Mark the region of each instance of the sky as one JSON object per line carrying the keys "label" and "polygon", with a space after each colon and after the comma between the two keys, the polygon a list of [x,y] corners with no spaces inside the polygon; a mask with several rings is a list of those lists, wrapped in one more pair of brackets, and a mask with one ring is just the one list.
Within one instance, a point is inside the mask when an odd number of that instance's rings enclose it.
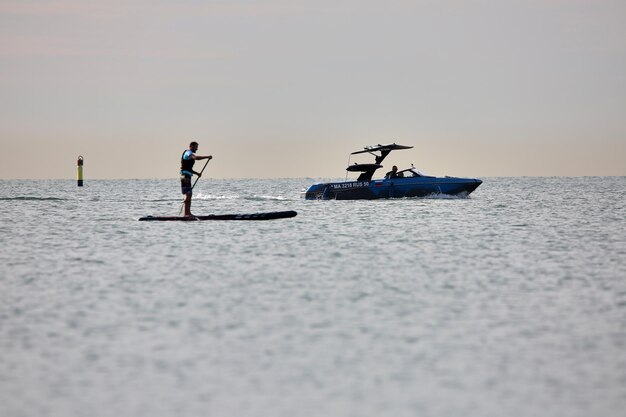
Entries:
{"label": "sky", "polygon": [[[83,155],[85,179],[141,178],[178,178],[180,155],[192,140],[200,143],[198,154],[215,156],[204,174],[214,178],[344,178],[349,153],[368,145],[396,143],[415,147],[390,154],[383,165],[414,166],[429,174],[473,177],[626,175],[626,1],[590,0],[397,0],[265,0],[97,0],[0,0],[0,179],[75,179],[77,155]],[[370,162],[366,155],[350,162]]]}

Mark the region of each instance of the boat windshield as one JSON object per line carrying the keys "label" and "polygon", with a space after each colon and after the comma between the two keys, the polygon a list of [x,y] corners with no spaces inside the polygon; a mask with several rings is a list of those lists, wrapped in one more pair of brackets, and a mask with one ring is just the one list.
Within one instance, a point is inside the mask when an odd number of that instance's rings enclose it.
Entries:
{"label": "boat windshield", "polygon": [[399,171],[398,172],[398,176],[401,177],[420,177],[429,176],[424,173],[420,171],[416,168],[415,167],[411,167],[411,168]]}

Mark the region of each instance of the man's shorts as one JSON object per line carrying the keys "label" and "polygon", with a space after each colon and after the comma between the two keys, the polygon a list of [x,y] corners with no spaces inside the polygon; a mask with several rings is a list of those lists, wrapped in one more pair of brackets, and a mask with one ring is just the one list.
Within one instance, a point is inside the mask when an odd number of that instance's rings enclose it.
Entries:
{"label": "man's shorts", "polygon": [[189,176],[181,175],[181,188],[182,194],[191,194],[192,192],[191,177]]}

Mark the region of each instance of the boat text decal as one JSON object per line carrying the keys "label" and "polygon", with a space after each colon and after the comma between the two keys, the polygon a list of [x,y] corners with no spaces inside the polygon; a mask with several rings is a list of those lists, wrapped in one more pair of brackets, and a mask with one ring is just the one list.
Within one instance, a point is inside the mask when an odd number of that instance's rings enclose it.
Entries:
{"label": "boat text decal", "polygon": [[352,182],[333,184],[331,185],[333,189],[357,188],[363,187],[367,187],[370,183],[368,181],[360,181],[356,182]]}

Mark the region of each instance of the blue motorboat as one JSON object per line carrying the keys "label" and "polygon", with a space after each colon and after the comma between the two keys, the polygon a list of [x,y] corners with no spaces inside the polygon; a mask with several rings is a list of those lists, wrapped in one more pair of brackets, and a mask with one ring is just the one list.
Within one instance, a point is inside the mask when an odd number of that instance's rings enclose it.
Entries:
{"label": "blue motorboat", "polygon": [[354,172],[359,173],[357,180],[348,181],[346,173],[346,181],[338,182],[317,183],[310,186],[304,193],[304,198],[310,200],[318,199],[327,200],[345,200],[395,198],[420,197],[435,195],[447,195],[465,197],[475,190],[483,182],[479,179],[451,177],[436,177],[425,175],[412,166],[406,169],[389,171],[382,179],[372,179],[375,171],[383,167],[381,163],[392,150],[412,149],[412,146],[406,146],[393,143],[388,145],[367,146],[362,150],[353,152],[349,155],[368,153],[375,157],[374,163],[359,164],[355,163],[346,168],[347,172]]}

